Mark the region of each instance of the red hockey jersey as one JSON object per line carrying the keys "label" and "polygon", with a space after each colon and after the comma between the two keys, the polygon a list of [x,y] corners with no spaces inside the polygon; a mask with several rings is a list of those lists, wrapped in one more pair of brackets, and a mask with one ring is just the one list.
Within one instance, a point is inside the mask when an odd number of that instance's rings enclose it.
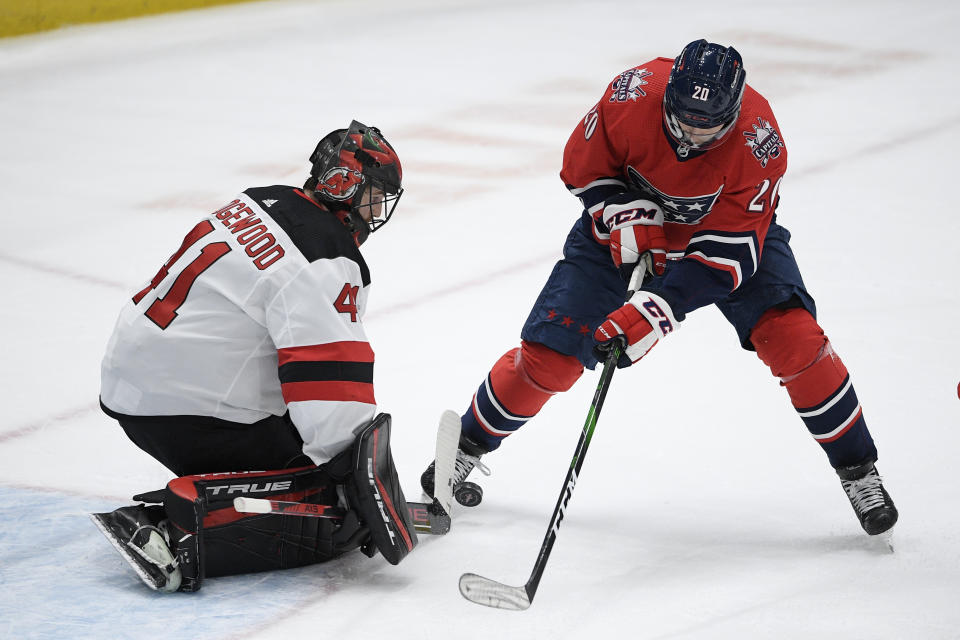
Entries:
{"label": "red hockey jersey", "polygon": [[779,127],[766,100],[747,84],[738,120],[725,143],[704,153],[677,146],[665,131],[662,113],[663,96],[673,60],[662,57],[621,73],[574,130],[565,147],[561,179],[594,218],[594,238],[603,243],[610,238],[600,216],[605,200],[615,194],[636,191],[660,205],[664,213],[664,227],[670,258],[677,261],[655,288],[672,305],[678,316],[726,297],[757,270],[765,236],[775,210],[781,180],[787,167],[787,152]]}

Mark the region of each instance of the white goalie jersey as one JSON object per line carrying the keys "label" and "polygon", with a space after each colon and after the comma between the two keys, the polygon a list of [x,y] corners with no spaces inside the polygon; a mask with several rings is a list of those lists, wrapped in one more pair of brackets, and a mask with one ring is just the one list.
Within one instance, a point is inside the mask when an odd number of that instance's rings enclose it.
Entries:
{"label": "white goalie jersey", "polygon": [[323,209],[301,191],[287,185],[249,189],[232,202],[201,220],[186,236],[181,246],[146,286],[133,296],[122,310],[102,361],[101,402],[110,413],[134,416],[207,416],[247,424],[288,411],[304,442],[304,452],[320,465],[354,441],[353,429],[373,418],[376,408],[373,387],[374,355],[361,324],[371,277],[350,231],[332,214]]}

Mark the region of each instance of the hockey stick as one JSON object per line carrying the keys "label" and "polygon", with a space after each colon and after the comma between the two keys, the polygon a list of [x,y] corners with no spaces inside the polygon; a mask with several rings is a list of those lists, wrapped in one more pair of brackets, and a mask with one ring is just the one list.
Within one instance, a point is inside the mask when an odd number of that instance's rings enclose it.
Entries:
{"label": "hockey stick", "polygon": [[233,503],[234,508],[237,512],[248,513],[294,515],[298,516],[334,519],[342,519],[346,512],[345,509],[327,505],[244,497],[236,497]]}
{"label": "hockey stick", "polygon": [[447,514],[451,514],[454,499],[452,490],[456,456],[461,428],[460,416],[455,412],[447,410],[442,413],[437,435],[435,455],[434,494],[434,507],[441,509]]}
{"label": "hockey stick", "polygon": [[574,455],[539,553],[528,581],[521,587],[510,586],[472,573],[464,573],[459,580],[460,592],[468,601],[491,607],[512,610],[525,610],[531,605],[557,536],[560,524],[564,517],[567,505],[571,497],[599,416],[616,364],[621,352],[621,344],[617,343],[611,350],[607,358]]}
{"label": "hockey stick", "polygon": [[[245,497],[236,497],[233,504],[235,511],[243,513],[276,514],[309,517],[315,517],[339,520],[343,518],[346,512],[343,508],[326,505]],[[407,508],[417,532],[435,535],[442,535],[448,532],[451,526],[451,519],[447,514],[436,514],[429,504],[414,502],[407,502]]]}
{"label": "hockey stick", "polygon": [[[623,337],[618,337],[609,351],[578,443],[539,553],[528,581],[521,587],[507,585],[472,573],[464,573],[459,580],[460,593],[469,601],[490,607],[520,611],[529,608],[534,598],[558,533],[560,524],[564,517],[566,508],[571,497],[596,425],[620,355],[625,348]],[[641,263],[633,272],[628,288],[627,299],[631,297],[642,281],[648,267]]]}
{"label": "hockey stick", "polygon": [[[453,499],[451,491],[453,473],[460,429],[459,415],[451,411],[447,411],[442,414],[438,431],[436,445],[436,476],[437,496],[432,504],[413,502],[407,502],[408,511],[417,532],[438,535],[446,534],[450,529],[451,525],[450,511]],[[248,497],[236,497],[233,502],[234,510],[244,513],[275,514],[336,519],[342,519],[346,513],[345,509],[329,505],[265,499]]]}

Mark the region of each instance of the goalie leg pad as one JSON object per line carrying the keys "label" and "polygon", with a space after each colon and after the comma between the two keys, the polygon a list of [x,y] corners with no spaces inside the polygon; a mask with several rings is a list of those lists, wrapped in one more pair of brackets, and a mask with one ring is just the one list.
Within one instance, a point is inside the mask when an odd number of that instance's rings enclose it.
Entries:
{"label": "goalie leg pad", "polygon": [[750,337],[758,355],[786,389],[796,410],[811,434],[824,450],[834,468],[857,465],[877,457],[876,449],[864,419],[862,409],[846,368],[821,328],[809,312],[802,308],[770,309],[759,320]]}
{"label": "goalie leg pad", "polygon": [[237,496],[336,505],[338,500],[335,484],[324,467],[310,467],[263,472],[238,472],[186,476],[170,481],[164,493],[164,506],[172,525],[170,534],[183,574],[182,591],[199,590],[203,578],[297,567],[329,560],[362,545],[369,535],[356,513],[348,512],[341,521],[274,514],[250,514],[237,512],[232,505]]}
{"label": "goalie leg pad", "polygon": [[391,419],[389,414],[380,414],[359,433],[353,448],[353,467],[350,481],[346,483],[346,491],[352,509],[356,509],[361,519],[368,526],[372,541],[388,562],[396,565],[413,550],[418,541],[416,532],[400,484],[390,449]]}

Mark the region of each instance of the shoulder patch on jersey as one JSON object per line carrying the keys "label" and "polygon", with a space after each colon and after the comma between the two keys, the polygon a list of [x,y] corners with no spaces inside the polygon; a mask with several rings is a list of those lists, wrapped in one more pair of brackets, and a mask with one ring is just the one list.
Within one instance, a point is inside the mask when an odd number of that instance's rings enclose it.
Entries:
{"label": "shoulder patch on jersey", "polygon": [[751,151],[755,159],[765,168],[770,160],[779,157],[784,144],[779,134],[770,122],[760,117],[756,117],[756,123],[752,124],[752,129],[741,133],[746,139],[745,144]]}
{"label": "shoulder patch on jersey", "polygon": [[649,84],[646,79],[654,74],[645,68],[638,69],[634,68],[626,71],[620,74],[611,84],[611,95],[608,102],[619,102],[636,101],[638,98],[647,96],[647,92],[642,87]]}
{"label": "shoulder patch on jersey", "polygon": [[247,189],[244,193],[256,201],[264,210],[285,232],[308,261],[346,257],[359,265],[364,287],[370,284],[369,269],[351,234],[335,215],[304,196],[300,190],[285,184]]}

